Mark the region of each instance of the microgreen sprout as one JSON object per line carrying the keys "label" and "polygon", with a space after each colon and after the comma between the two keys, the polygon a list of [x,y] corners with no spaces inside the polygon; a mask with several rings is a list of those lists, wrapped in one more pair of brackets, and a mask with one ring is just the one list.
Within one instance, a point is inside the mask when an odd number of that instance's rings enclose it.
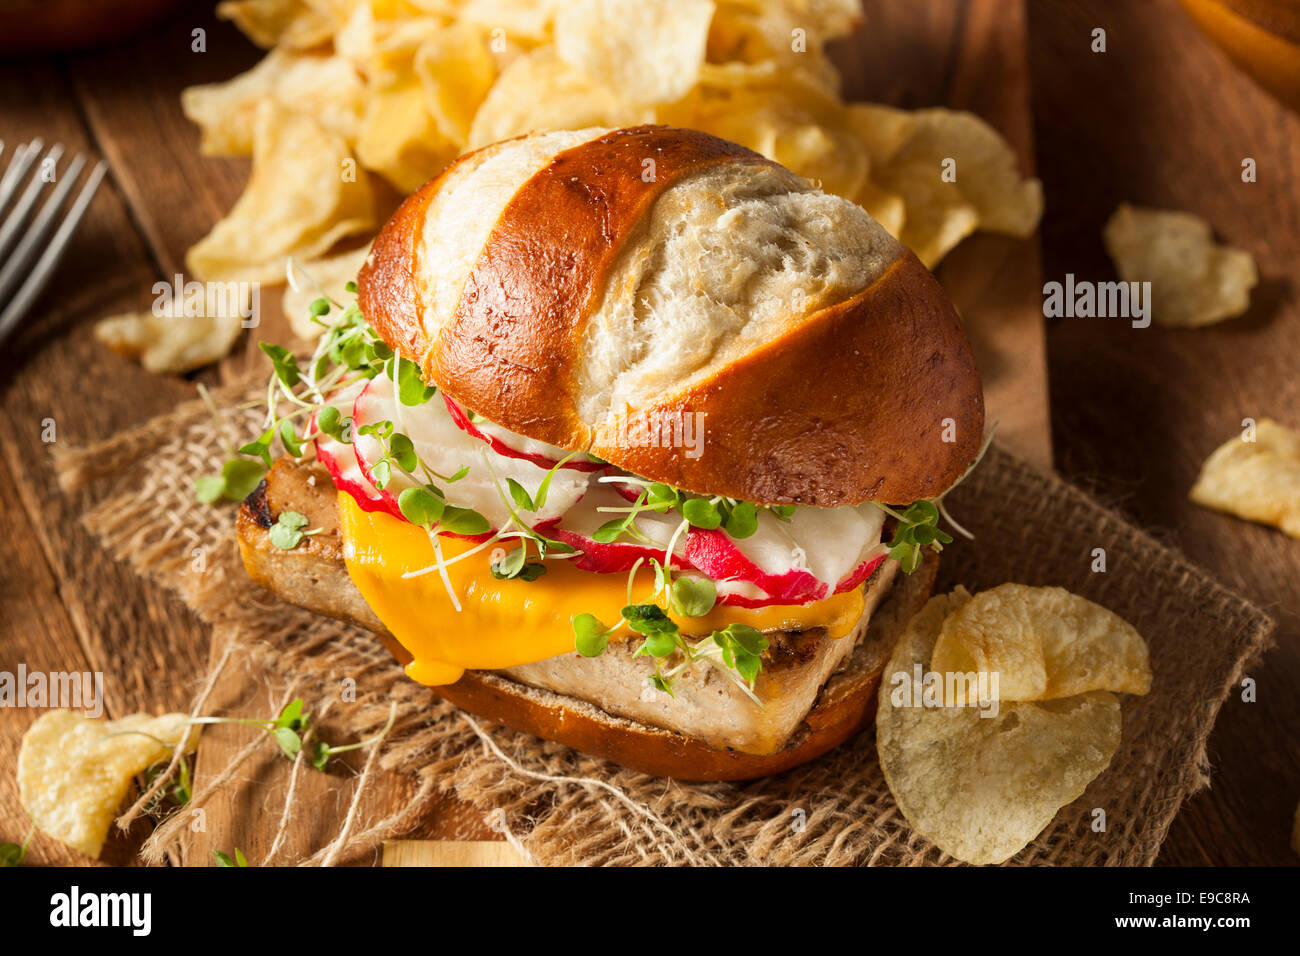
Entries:
{"label": "microgreen sprout", "polygon": [[236,848],[234,852],[234,859],[222,851],[216,850],[212,851],[218,867],[227,868],[247,868],[249,864],[241,849]]}
{"label": "microgreen sprout", "polygon": [[385,738],[394,724],[396,717],[396,701],[390,703],[390,711],[388,719],[385,725],[379,732],[364,740],[351,744],[336,746],[332,746],[321,740],[317,739],[313,744],[311,762],[316,769],[323,770],[330,758],[339,754],[359,749],[376,744]]}
{"label": "microgreen sprout", "polygon": [[[187,760],[182,756],[178,764],[177,780],[157,793],[145,811],[152,814],[158,811],[163,800],[167,799],[177,806],[183,806],[189,803],[192,795],[191,777]],[[146,769],[144,773],[145,790],[150,789],[160,774],[164,773],[171,762],[166,760],[157,763]]]}
{"label": "microgreen sprout", "polygon": [[[667,609],[680,617],[701,618],[713,610],[717,601],[716,585],[708,577],[686,574],[674,578],[668,566],[652,560],[654,587],[649,601],[624,606],[620,621],[608,627],[592,614],[584,613],[572,617],[576,651],[586,657],[597,657],[605,652],[612,637],[624,626],[643,639],[632,654],[652,658],[654,669],[648,679],[655,689],[673,695],[675,678],[700,660],[721,668],[745,694],[758,703],[753,685],[762,667],[761,655],[768,647],[768,640],[755,628],[734,623],[713,631],[701,640],[692,641],[682,634],[679,625]],[[629,573],[629,596],[638,565]]]}
{"label": "microgreen sprout", "polygon": [[286,550],[292,550],[307,536],[318,534],[323,529],[319,528],[304,530],[309,522],[306,516],[296,511],[288,510],[280,513],[274,525],[270,528],[269,537],[272,544],[277,547]]}
{"label": "microgreen sprout", "polygon": [[259,719],[220,717],[201,717],[189,719],[188,723],[205,725],[220,724],[229,724],[255,727],[265,731],[274,738],[282,753],[291,759],[296,757],[302,746],[302,736],[308,727],[309,719],[308,715],[303,713],[303,699],[296,698],[287,704],[276,717],[268,719]]}
{"label": "microgreen sprout", "polygon": [[27,851],[35,832],[35,825],[33,821],[24,842],[20,845],[12,842],[0,843],[0,868],[9,867],[18,867],[22,865]]}

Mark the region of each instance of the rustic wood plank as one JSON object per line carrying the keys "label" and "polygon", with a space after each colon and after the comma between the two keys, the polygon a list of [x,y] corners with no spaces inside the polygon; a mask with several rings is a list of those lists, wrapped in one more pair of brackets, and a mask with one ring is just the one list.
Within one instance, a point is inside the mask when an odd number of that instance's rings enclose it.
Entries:
{"label": "rustic wood plank", "polygon": [[[4,446],[15,485],[8,497],[21,501],[60,584],[60,594],[92,664],[114,677],[114,697],[131,709],[173,709],[185,701],[207,650],[203,633],[180,602],[139,580],[129,569],[110,558],[82,527],[79,520],[91,498],[84,494],[66,496],[58,492],[47,443],[41,439],[47,420],[52,420],[57,442],[85,443],[151,418],[193,393],[183,380],[157,377],[113,355],[90,334],[90,322],[106,313],[150,302],[149,288],[155,276],[111,181],[103,186],[43,301],[7,347],[3,418],[8,438]],[[13,144],[39,134],[65,143],[71,152],[89,148],[66,82],[53,67],[43,64],[0,67],[0,136]]]}
{"label": "rustic wood plank", "polygon": [[[0,509],[0,617],[3,621],[3,652],[0,656],[0,668],[14,675],[21,663],[29,673],[59,671],[92,672],[75,630],[59,598],[58,584],[44,556],[25,510],[7,505]],[[0,766],[10,771],[0,774],[0,842],[22,843],[31,823],[21,804],[14,771],[23,732],[44,710],[15,707],[0,708]],[[32,841],[25,861],[33,865],[81,865],[87,862],[85,856],[38,832]],[[4,459],[0,457],[0,490],[13,488],[13,478]]]}
{"label": "rustic wood plank", "polygon": [[421,866],[456,867],[519,867],[527,865],[514,849],[503,841],[389,841],[384,844],[382,865],[386,867]]}
{"label": "rustic wood plank", "polygon": [[[206,637],[181,604],[108,557],[79,523],[88,496],[64,496],[57,491],[44,431],[52,420],[56,442],[87,442],[147,419],[165,410],[192,391],[180,380],[160,379],[110,354],[89,335],[89,322],[105,313],[146,305],[155,274],[111,180],[106,181],[45,296],[4,352],[3,399],[0,418],[6,436],[0,461],[0,493],[3,497],[5,566],[17,569],[15,584],[5,587],[5,613],[0,616],[0,646],[5,664],[23,661],[30,667],[100,671],[104,674],[107,715],[174,709],[184,705],[206,653]],[[66,144],[69,155],[92,147],[65,77],[53,63],[0,64],[0,136],[13,146],[37,135]],[[0,763],[4,779],[0,797],[7,840],[22,814],[12,780],[18,743],[32,716],[29,712],[0,710]],[[129,864],[149,825],[144,820],[127,835],[112,834],[103,854],[106,861]],[[33,843],[32,862],[86,862],[85,858],[41,836]]]}
{"label": "rustic wood plank", "polygon": [[[1270,416],[1300,428],[1300,307],[1295,296],[1300,233],[1300,119],[1254,85],[1187,21],[1173,0],[1126,4],[1087,0],[1073,4],[1031,4],[1030,16],[1037,139],[1049,211],[1044,233],[1048,278],[1114,279],[1100,236],[1103,223],[1120,201],[1193,211],[1207,218],[1222,237],[1256,255],[1262,278],[1247,316],[1203,330],[1132,329],[1126,321],[1064,318],[1049,330],[1053,428],[1058,466],[1066,476],[1092,484],[1144,526],[1154,527],[1191,557],[1270,610],[1280,621],[1278,645],[1251,674],[1259,681],[1259,702],[1250,704],[1230,695],[1209,742],[1213,788],[1194,797],[1174,822],[1159,861],[1166,864],[1295,864],[1287,839],[1300,789],[1300,699],[1300,620],[1297,616],[1300,543],[1277,532],[1200,509],[1185,498],[1201,464],[1212,449],[1239,431],[1242,418]],[[1107,29],[1108,53],[1090,53],[1091,30]],[[1256,158],[1259,182],[1241,182],[1241,160]]]}

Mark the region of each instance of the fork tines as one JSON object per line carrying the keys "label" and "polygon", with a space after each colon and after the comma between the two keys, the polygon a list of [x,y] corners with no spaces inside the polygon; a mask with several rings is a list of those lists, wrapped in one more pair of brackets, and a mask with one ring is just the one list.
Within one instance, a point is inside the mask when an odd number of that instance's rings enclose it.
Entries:
{"label": "fork tines", "polygon": [[[59,217],[86,164],[86,157],[80,153],[60,170],[58,165],[65,148],[56,143],[43,152],[44,140],[37,138],[15,148],[0,183],[0,270],[0,344],[7,338],[45,287],[86,211],[105,174],[106,164],[101,160],[92,169],[66,216],[59,223]],[[33,217],[37,204],[47,186],[54,186],[44,204]],[[5,144],[0,140],[0,157]],[[25,179],[28,185],[19,191]]]}

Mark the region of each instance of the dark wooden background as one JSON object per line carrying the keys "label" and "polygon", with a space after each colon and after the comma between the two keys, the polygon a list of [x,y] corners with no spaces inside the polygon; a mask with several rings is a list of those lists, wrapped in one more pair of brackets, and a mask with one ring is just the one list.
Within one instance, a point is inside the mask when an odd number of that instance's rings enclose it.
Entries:
{"label": "dark wooden background", "polygon": [[[1119,200],[1192,210],[1206,217],[1223,237],[1254,252],[1263,278],[1248,316],[1210,329],[1180,333],[1104,320],[1063,320],[1048,330],[1054,456],[1059,470],[1105,497],[1278,616],[1278,647],[1251,674],[1259,681],[1259,702],[1227,701],[1210,744],[1213,787],[1191,800],[1174,823],[1160,859],[1163,864],[1295,864],[1287,839],[1300,790],[1300,599],[1300,541],[1196,508],[1185,499],[1200,462],[1246,418],[1271,416],[1300,427],[1300,311],[1296,286],[1300,247],[1300,120],[1256,87],[1186,21],[1174,0],[1034,0],[1029,4],[1028,41],[1037,166],[1048,196],[1042,240],[1045,277],[1113,278],[1100,238],[1101,225]],[[11,145],[36,135],[108,157],[113,172],[40,309],[0,357],[0,669],[102,670],[110,675],[110,713],[185,708],[208,658],[208,637],[183,606],[106,557],[77,523],[85,498],[61,495],[54,483],[41,423],[52,417],[60,442],[82,443],[146,419],[191,396],[191,382],[152,376],[106,353],[88,332],[94,318],[149,303],[151,283],[179,271],[184,251],[228,208],[248,175],[246,162],[199,158],[196,132],[181,116],[176,96],[182,85],[232,76],[261,55],[236,32],[198,5],[118,49],[0,63],[0,136]],[[870,0],[866,37],[837,51],[851,96],[915,106],[998,99],[999,91],[962,65],[971,20],[997,8],[979,0]],[[27,828],[12,775],[19,737],[34,714],[0,712],[0,840],[21,839]],[[29,858],[36,863],[85,862],[76,854],[38,835]],[[114,836],[104,854],[107,862],[128,862],[133,839]],[[190,29],[208,28],[208,53],[189,54]],[[1245,155],[1257,159],[1259,182],[1241,184],[1240,163]],[[1091,30],[1107,29],[1108,53],[1090,52]]]}

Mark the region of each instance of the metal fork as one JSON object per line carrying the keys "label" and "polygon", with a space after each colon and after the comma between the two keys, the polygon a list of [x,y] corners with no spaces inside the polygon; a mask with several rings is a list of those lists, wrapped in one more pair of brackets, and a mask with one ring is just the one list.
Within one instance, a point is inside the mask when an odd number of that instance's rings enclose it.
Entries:
{"label": "metal fork", "polygon": [[[0,266],[0,346],[8,338],[46,286],[105,175],[107,165],[102,159],[94,166],[65,218],[54,227],[86,163],[85,156],[78,154],[61,172],[56,168],[65,148],[60,144],[53,144],[37,162],[45,143],[37,138],[16,148],[0,182]],[[54,190],[34,218],[32,214],[39,198],[53,180]],[[25,189],[19,194],[20,185],[34,164],[36,168]],[[0,140],[0,156],[5,144]],[[9,208],[16,195],[18,201]]]}

